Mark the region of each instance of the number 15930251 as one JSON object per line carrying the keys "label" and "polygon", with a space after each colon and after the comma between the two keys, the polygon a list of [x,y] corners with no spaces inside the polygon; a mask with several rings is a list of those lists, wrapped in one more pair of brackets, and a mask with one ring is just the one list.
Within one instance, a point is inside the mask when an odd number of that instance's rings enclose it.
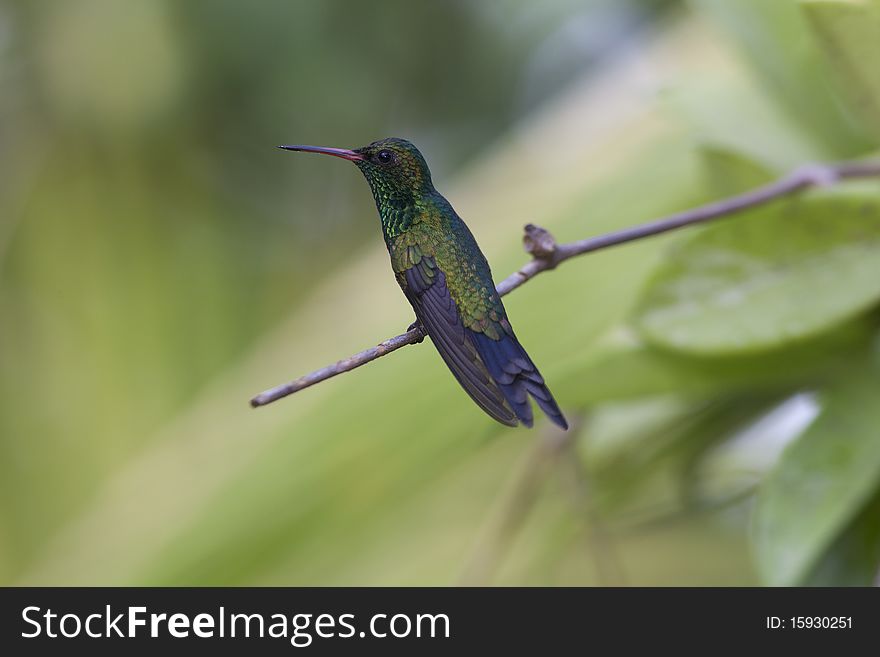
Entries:
{"label": "number 15930251", "polygon": [[767,616],[765,622],[766,629],[852,629],[852,616],[793,616],[789,617]]}

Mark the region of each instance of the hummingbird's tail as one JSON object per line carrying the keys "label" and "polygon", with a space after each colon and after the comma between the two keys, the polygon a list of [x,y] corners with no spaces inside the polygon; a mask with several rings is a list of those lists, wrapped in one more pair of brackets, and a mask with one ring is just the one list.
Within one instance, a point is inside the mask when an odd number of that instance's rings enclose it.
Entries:
{"label": "hummingbird's tail", "polygon": [[517,417],[524,425],[531,427],[533,423],[533,413],[528,397],[531,396],[552,422],[564,429],[568,429],[568,424],[542,377],[528,355],[511,330],[497,341],[482,333],[472,333],[477,351],[492,377],[498,385]]}

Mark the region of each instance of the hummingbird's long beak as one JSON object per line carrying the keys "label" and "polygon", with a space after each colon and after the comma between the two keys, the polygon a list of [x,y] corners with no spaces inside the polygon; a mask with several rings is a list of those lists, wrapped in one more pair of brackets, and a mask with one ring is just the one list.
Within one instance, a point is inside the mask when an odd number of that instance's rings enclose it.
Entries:
{"label": "hummingbird's long beak", "polygon": [[363,155],[353,150],[338,148],[303,145],[281,145],[279,148],[292,151],[297,151],[324,154],[330,155],[352,161],[359,161],[364,159]]}

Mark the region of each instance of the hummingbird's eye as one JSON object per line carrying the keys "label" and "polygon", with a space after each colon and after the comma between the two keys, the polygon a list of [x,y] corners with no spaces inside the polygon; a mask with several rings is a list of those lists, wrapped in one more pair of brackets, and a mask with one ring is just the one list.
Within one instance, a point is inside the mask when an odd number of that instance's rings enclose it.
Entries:
{"label": "hummingbird's eye", "polygon": [[382,149],[376,154],[376,158],[379,162],[383,164],[387,164],[391,162],[393,158],[392,152],[386,149]]}

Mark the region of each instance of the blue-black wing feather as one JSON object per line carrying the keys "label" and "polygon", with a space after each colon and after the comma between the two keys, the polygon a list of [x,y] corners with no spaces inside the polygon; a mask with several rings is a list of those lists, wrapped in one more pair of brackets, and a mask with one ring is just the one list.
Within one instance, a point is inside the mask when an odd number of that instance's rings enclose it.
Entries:
{"label": "blue-black wing feather", "polygon": [[567,422],[539,372],[509,327],[508,322],[505,331],[498,341],[481,332],[471,332],[473,340],[482,359],[493,378],[498,384],[519,419],[527,426],[532,426],[533,421],[532,410],[527,396],[531,396],[552,422],[564,429],[568,428]]}
{"label": "blue-black wing feather", "polygon": [[421,323],[455,377],[476,403],[492,417],[505,424],[515,426],[519,421],[530,427],[533,423],[532,409],[528,397],[531,396],[552,421],[563,428],[568,428],[567,422],[540,374],[523,348],[519,343],[506,319],[499,326],[500,338],[496,339],[484,333],[464,327],[455,302],[446,284],[445,273],[439,269],[432,258],[424,257],[400,275],[400,282]]}
{"label": "blue-black wing feather", "polygon": [[431,265],[423,258],[421,263],[410,268],[404,274],[404,292],[411,303],[419,320],[445,362],[462,387],[481,408],[499,422],[511,426],[517,426],[517,416],[510,407],[504,395],[481,360],[467,329],[463,326],[456,306],[447,287],[444,273]]}

